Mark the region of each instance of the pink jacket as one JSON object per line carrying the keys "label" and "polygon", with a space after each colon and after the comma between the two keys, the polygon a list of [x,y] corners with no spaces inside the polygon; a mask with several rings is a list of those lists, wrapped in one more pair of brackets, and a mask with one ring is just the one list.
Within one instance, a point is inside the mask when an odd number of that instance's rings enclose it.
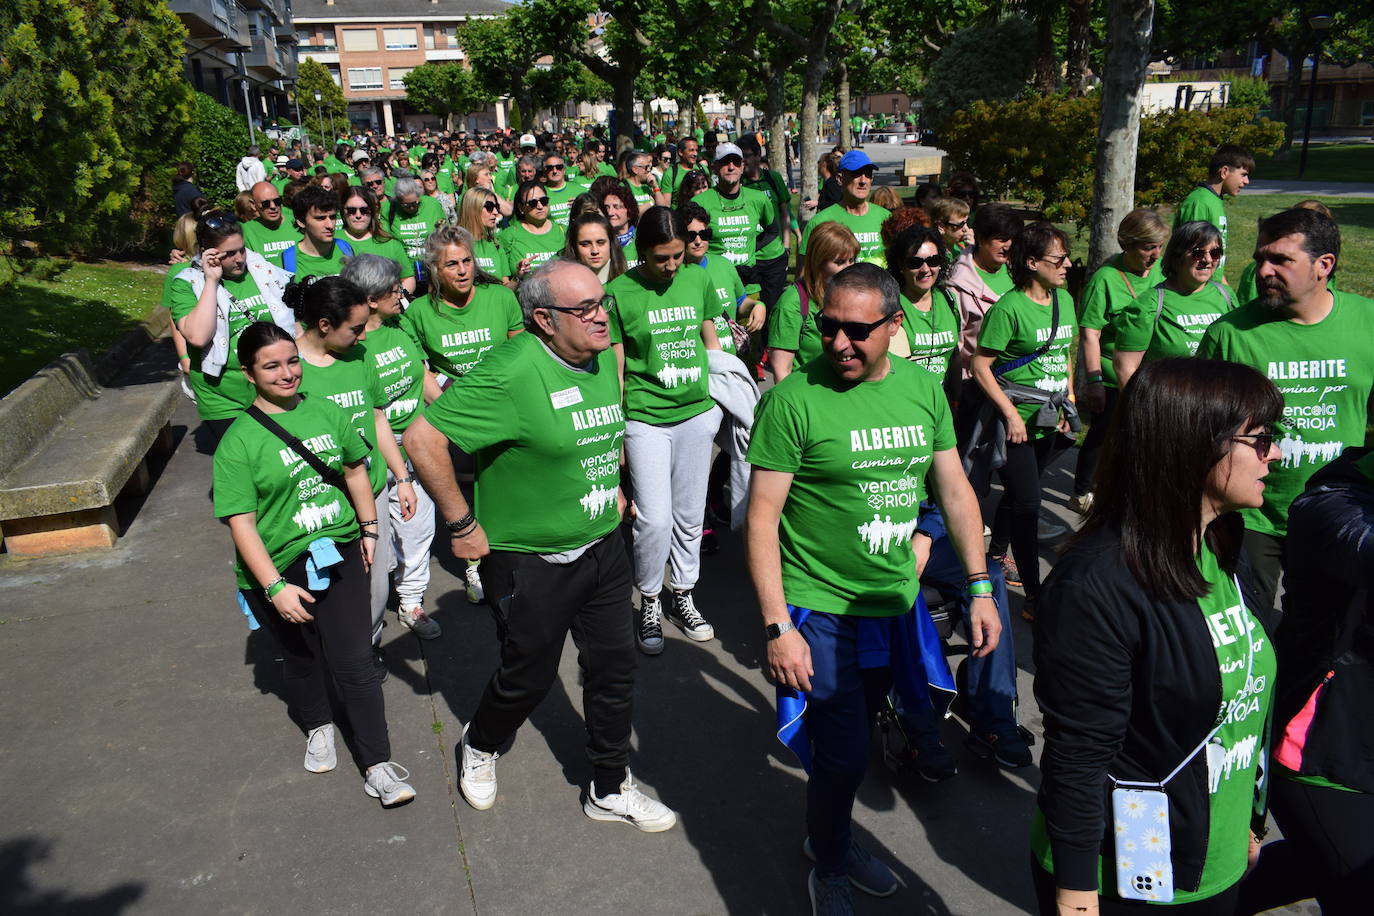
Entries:
{"label": "pink jacket", "polygon": [[990,289],[979,274],[973,262],[973,248],[970,247],[958,256],[951,268],[947,286],[954,292],[959,306],[960,336],[957,356],[962,380],[971,379],[971,359],[977,348],[977,341],[984,316],[989,309],[1000,297]]}

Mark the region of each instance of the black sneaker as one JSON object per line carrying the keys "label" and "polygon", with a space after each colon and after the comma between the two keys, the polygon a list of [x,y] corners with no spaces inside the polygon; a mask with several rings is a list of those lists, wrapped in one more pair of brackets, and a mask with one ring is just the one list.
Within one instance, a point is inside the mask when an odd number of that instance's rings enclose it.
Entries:
{"label": "black sneaker", "polygon": [[701,542],[701,553],[704,555],[715,555],[719,553],[720,549],[718,538],[713,529],[704,529]]}
{"label": "black sneaker", "polygon": [[378,684],[385,683],[389,676],[389,672],[386,665],[384,652],[381,647],[373,645],[373,654],[374,666],[378,673],[379,679]]}
{"label": "black sneaker", "polygon": [[636,642],[641,652],[648,655],[656,655],[662,653],[664,642],[660,621],[662,610],[661,600],[658,595],[641,595],[640,617],[636,629]]}
{"label": "black sneaker", "polygon": [[971,733],[965,743],[967,748],[977,756],[983,759],[993,759],[1002,766],[1014,769],[1032,765],[1033,757],[1029,745],[1020,733],[1019,728],[1009,726],[987,733]]}
{"label": "black sneaker", "polygon": [[671,604],[666,614],[667,619],[681,630],[691,640],[701,642],[709,641],[714,638],[714,630],[711,624],[702,617],[695,606],[691,590],[680,591],[672,590]]}

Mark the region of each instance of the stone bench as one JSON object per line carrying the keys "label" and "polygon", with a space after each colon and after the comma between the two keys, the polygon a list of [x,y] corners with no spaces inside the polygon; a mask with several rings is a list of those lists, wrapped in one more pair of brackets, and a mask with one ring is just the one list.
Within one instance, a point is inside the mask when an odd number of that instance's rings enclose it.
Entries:
{"label": "stone bench", "polygon": [[113,505],[122,492],[144,491],[150,482],[146,457],[155,447],[170,451],[173,444],[169,421],[182,395],[168,341],[149,346],[165,333],[169,318],[163,308],[143,326],[123,336],[96,362],[83,350],[72,351],[55,360],[0,401],[0,533],[9,554],[40,555],[114,546],[120,529]]}

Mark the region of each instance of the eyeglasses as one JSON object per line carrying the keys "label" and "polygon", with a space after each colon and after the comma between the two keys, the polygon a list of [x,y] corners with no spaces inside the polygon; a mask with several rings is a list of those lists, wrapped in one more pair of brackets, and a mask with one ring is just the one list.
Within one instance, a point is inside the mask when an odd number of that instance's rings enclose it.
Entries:
{"label": "eyeglasses", "polygon": [[945,259],[939,254],[923,258],[916,256],[912,256],[907,259],[907,268],[913,270],[918,270],[923,265],[934,271],[938,271],[945,265]]}
{"label": "eyeglasses", "polygon": [[632,171],[648,171],[649,166],[644,164],[637,164],[632,167]]}
{"label": "eyeglasses", "polygon": [[1042,256],[1037,259],[1048,263],[1057,269],[1062,266],[1069,258],[1069,254],[1065,254],[1057,256]]}
{"label": "eyeglasses", "polygon": [[280,208],[282,204],[282,197],[277,197],[257,202],[257,204],[260,209],[267,208]]}
{"label": "eyeglasses", "polygon": [[384,180],[380,179],[373,180],[369,180],[365,183],[369,187],[379,187],[384,185]]}
{"label": "eyeglasses", "polygon": [[436,183],[437,179],[432,177],[422,178],[422,182],[428,184]]}
{"label": "eyeglasses", "polygon": [[1274,436],[1272,432],[1258,434],[1239,434],[1232,437],[1235,441],[1244,441],[1253,440],[1251,444],[1255,451],[1258,458],[1262,461],[1267,459],[1274,444]]}
{"label": "eyeglasses", "polygon": [[866,166],[856,170],[842,170],[841,174],[851,180],[861,176],[872,179],[875,173],[875,166]]}
{"label": "eyeglasses", "polygon": [[963,231],[968,226],[968,220],[966,219],[960,222],[948,222],[944,224],[945,228],[950,231],[957,232]]}
{"label": "eyeglasses", "polygon": [[742,167],[743,163],[742,158],[733,155],[729,155],[722,159],[717,161],[717,165],[722,167],[727,166],[733,166]]}
{"label": "eyeglasses", "polygon": [[710,241],[713,237],[713,229],[709,227],[702,230],[688,230],[686,234],[686,241],[690,244],[699,240],[704,241]]}
{"label": "eyeglasses", "polygon": [[495,201],[487,200],[482,203],[482,208],[488,212],[496,212],[499,210],[499,206]]}
{"label": "eyeglasses", "polygon": [[868,339],[873,331],[892,319],[892,315],[885,316],[872,323],[840,321],[820,313],[816,313],[815,318],[821,336],[825,338],[834,338],[842,330],[848,340],[855,342],[860,342]]}
{"label": "eyeglasses", "polygon": [[546,196],[542,197],[532,197],[526,198],[525,203],[526,208],[545,207],[549,206],[549,197]]}
{"label": "eyeglasses", "polygon": [[366,206],[359,207],[351,206],[345,206],[344,209],[346,214],[351,215],[370,215],[372,212],[371,208]]}
{"label": "eyeglasses", "polygon": [[1192,261],[1200,262],[1209,259],[1213,261],[1220,261],[1224,254],[1223,248],[1219,247],[1215,247],[1208,249],[1201,247],[1189,249],[1188,255]]}
{"label": "eyeglasses", "polygon": [[608,316],[615,311],[617,304],[615,296],[607,294],[600,299],[592,300],[585,300],[574,307],[542,306],[549,310],[571,314],[584,322],[590,321],[595,316],[597,309],[604,309]]}
{"label": "eyeglasses", "polygon": [[566,164],[561,162],[557,163],[546,163],[544,167],[546,171],[562,170],[566,168]]}

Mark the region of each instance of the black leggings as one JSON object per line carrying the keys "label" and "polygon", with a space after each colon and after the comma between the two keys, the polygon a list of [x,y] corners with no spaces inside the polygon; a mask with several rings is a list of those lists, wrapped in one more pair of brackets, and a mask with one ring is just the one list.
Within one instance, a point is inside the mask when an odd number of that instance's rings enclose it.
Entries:
{"label": "black leggings", "polygon": [[1112,387],[1105,387],[1105,406],[1103,412],[1091,414],[1088,431],[1080,447],[1075,473],[1074,496],[1082,496],[1093,490],[1096,473],[1105,440],[1119,395],[1119,389]]}
{"label": "black leggings", "polygon": [[[1020,573],[1024,591],[1028,598],[1037,597],[1040,588],[1038,528],[1041,499],[1041,475],[1051,459],[1057,454],[1058,436],[1052,431],[1047,435],[1018,444],[1007,442],[1006,464],[997,471],[1005,491],[995,511],[989,552],[995,556],[1005,555],[1009,545]],[[986,493],[989,485],[988,472],[975,468],[971,483],[976,493]]]}
{"label": "black leggings", "polygon": [[[1236,884],[1211,897],[1185,904],[1158,904],[1145,901],[1129,901],[1114,897],[1099,896],[1099,911],[1102,916],[1141,916],[1152,911],[1159,916],[1230,916],[1237,912],[1236,908],[1240,885]],[[1056,887],[1053,875],[1042,867],[1038,861],[1032,859],[1031,867],[1038,907],[1041,916],[1057,916]]]}
{"label": "black leggings", "polygon": [[1371,912],[1369,885],[1374,878],[1374,795],[1313,786],[1280,777],[1271,780],[1270,807],[1285,839],[1264,846],[1257,869],[1243,882],[1237,914],[1252,914],[1314,897],[1322,908],[1323,916],[1350,916]]}
{"label": "black leggings", "polygon": [[[307,730],[333,721],[325,680],[327,670],[331,674],[354,733],[359,763],[363,769],[390,760],[390,748],[380,677],[373,658],[369,574],[363,567],[358,540],[337,546],[345,561],[330,568],[335,577],[327,589],[312,592],[315,602],[304,607],[314,618],[313,623],[289,623],[270,605],[261,589],[241,590],[258,622],[274,636],[284,655],[284,690],[289,708]],[[291,584],[306,588],[308,551],[281,572]]]}

